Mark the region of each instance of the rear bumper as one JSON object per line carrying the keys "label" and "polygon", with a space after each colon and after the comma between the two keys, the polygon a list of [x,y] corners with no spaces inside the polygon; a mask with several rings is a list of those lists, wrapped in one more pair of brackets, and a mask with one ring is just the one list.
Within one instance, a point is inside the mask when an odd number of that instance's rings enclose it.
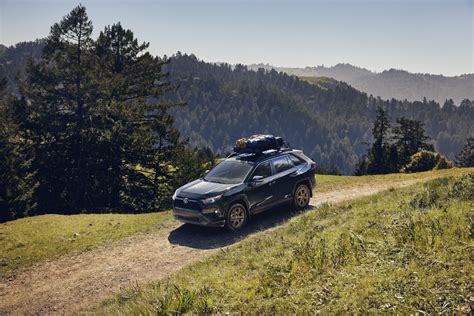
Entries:
{"label": "rear bumper", "polygon": [[225,220],[217,218],[214,214],[204,214],[199,211],[175,207],[173,211],[173,217],[177,220],[183,222],[201,226],[212,227],[223,227],[225,224]]}

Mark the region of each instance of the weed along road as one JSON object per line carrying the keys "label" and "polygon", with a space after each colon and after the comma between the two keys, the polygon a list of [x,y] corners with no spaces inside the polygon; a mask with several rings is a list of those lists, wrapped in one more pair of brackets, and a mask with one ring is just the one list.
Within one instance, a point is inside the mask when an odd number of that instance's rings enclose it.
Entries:
{"label": "weed along road", "polygon": [[[18,271],[12,276],[0,280],[0,314],[16,314],[69,313],[96,303],[126,287],[166,278],[186,265],[204,258],[226,247],[230,247],[251,234],[276,229],[298,214],[284,207],[259,214],[259,219],[251,222],[239,232],[230,232],[220,229],[212,229],[183,225],[175,221],[165,224],[162,228],[152,232],[138,234],[76,255],[63,257],[52,261],[42,262]],[[307,211],[314,211],[319,206],[326,203],[336,203],[374,194],[388,189],[403,187],[426,180],[428,178],[410,178],[394,182],[387,181],[362,183],[358,186],[331,190],[321,193],[315,193],[311,201],[311,206]]]}

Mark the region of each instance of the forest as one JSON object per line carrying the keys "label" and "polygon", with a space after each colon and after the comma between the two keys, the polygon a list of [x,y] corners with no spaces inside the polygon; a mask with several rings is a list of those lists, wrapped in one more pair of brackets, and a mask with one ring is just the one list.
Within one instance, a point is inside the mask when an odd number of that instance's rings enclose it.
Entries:
{"label": "forest", "polygon": [[425,99],[415,102],[401,101],[393,99],[385,100],[362,93],[342,82],[335,85],[333,81],[321,81],[316,85],[281,72],[263,70],[253,71],[241,65],[213,64],[198,60],[195,56],[177,53],[166,67],[171,74],[171,80],[180,87],[177,92],[178,99],[187,103],[186,107],[172,109],[176,127],[196,145],[207,146],[221,155],[231,150],[234,140],[255,133],[269,133],[281,136],[293,147],[302,149],[317,162],[324,166],[334,165],[344,174],[351,174],[359,157],[366,152],[367,144],[372,141],[371,128],[376,116],[376,109],[380,107],[386,111],[388,118],[394,121],[402,117],[419,121],[423,124],[434,148],[453,160],[466,142],[468,135],[474,134],[474,106],[470,100],[465,100],[457,107],[451,99],[442,105]]}
{"label": "forest", "polygon": [[[195,56],[178,52],[170,57],[165,57],[169,62],[163,67],[169,74],[169,80],[178,87],[176,93],[166,95],[170,100],[187,104],[170,110],[175,120],[175,126],[184,137],[189,137],[191,146],[208,147],[216,154],[224,155],[230,151],[236,139],[257,133],[269,133],[281,136],[293,147],[302,149],[323,167],[335,166],[342,174],[351,174],[360,156],[364,154],[372,137],[370,130],[376,115],[376,107],[382,107],[393,122],[400,117],[421,121],[436,149],[453,161],[470,135],[474,135],[474,106],[471,100],[464,100],[457,106],[451,99],[442,104],[425,99],[413,102],[392,99],[386,100],[363,93],[342,82],[324,81],[314,84],[282,72],[261,70],[253,71],[242,65],[216,64],[204,62]],[[18,72],[24,73],[28,58],[38,59],[45,41],[21,43],[0,53],[0,75],[9,78],[9,91],[17,91],[15,77]]]}

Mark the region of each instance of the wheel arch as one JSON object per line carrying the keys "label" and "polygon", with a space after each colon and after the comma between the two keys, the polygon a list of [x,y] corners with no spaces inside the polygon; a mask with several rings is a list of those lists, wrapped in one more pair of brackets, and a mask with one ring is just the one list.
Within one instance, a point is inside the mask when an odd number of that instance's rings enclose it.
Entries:
{"label": "wheel arch", "polygon": [[226,213],[230,207],[234,204],[241,203],[245,208],[248,216],[250,216],[249,207],[249,203],[247,200],[244,196],[237,196],[232,199],[228,201],[226,209]]}

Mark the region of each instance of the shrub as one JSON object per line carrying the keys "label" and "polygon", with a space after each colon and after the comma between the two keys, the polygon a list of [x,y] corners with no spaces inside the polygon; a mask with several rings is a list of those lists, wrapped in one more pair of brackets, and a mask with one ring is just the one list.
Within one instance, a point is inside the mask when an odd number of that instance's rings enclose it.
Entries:
{"label": "shrub", "polygon": [[445,157],[438,153],[430,151],[422,150],[411,156],[409,161],[406,165],[401,168],[401,172],[409,173],[427,171],[435,169],[443,169],[452,168],[453,164]]}
{"label": "shrub", "polygon": [[450,161],[445,157],[440,154],[436,154],[440,157],[439,158],[438,162],[434,169],[437,170],[445,169],[449,169],[453,167],[453,162]]}

